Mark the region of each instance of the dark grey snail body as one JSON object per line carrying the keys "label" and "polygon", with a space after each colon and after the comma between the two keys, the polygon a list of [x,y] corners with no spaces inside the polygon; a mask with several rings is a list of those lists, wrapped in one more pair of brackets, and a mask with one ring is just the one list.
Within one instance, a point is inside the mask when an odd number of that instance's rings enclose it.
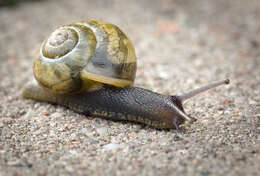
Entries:
{"label": "dark grey snail body", "polygon": [[136,59],[133,46],[125,34],[116,26],[108,23],[94,20],[88,20],[61,27],[52,33],[49,38],[44,41],[38,54],[36,54],[34,61],[33,70],[37,83],[29,83],[23,90],[22,97],[48,102],[65,106],[75,111],[91,116],[95,116],[113,120],[125,120],[147,124],[153,127],[163,129],[169,129],[176,128],[185,121],[194,121],[195,119],[186,115],[182,106],[183,101],[197,94],[220,85],[229,83],[229,80],[217,82],[195,90],[183,95],[179,96],[162,95],[142,88],[132,87],[134,81],[136,70]]}
{"label": "dark grey snail body", "polygon": [[88,116],[93,116],[100,117],[113,120],[124,120],[143,123],[157,128],[174,128],[178,127],[178,125],[183,123],[185,119],[178,114],[173,107],[177,107],[179,109],[184,113],[181,103],[177,98],[165,95],[158,94],[141,88],[133,87],[116,88],[111,86],[107,87],[94,91],[86,93],[65,96],[49,93],[38,86],[34,85],[28,85],[24,92],[24,96],[36,98],[39,100],[62,105]]}
{"label": "dark grey snail body", "polygon": [[197,120],[186,115],[182,105],[183,101],[197,94],[215,87],[222,84],[228,84],[230,80],[224,80],[195,90],[183,95],[179,96],[162,95],[145,89],[134,87],[128,87],[118,88],[110,86],[105,86],[100,89],[88,92],[77,94],[63,96],[65,95],[54,94],[46,91],[35,83],[31,83],[26,86],[23,91],[23,96],[29,98],[52,103],[62,105],[71,109],[89,116],[94,116],[114,120],[124,120],[142,123],[159,129],[170,129],[177,128],[186,121],[192,122]]}

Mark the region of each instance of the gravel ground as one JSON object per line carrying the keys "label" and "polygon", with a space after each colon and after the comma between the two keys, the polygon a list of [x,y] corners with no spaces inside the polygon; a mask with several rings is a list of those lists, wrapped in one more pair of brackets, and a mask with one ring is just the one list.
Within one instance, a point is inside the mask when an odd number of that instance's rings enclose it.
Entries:
{"label": "gravel ground", "polygon": [[[77,0],[73,1],[57,0],[21,3],[17,6],[10,8],[0,8],[0,147],[0,175],[138,175],[199,175],[203,176],[212,175],[258,175],[260,171],[260,48],[260,0],[226,0],[211,1],[203,0],[135,0],[129,1],[117,0],[97,1]],[[110,121],[97,118],[89,118],[62,107],[23,99],[20,91],[24,84],[32,78],[32,61],[33,55],[46,35],[60,25],[78,21],[87,18],[93,18],[111,22],[121,27],[133,41],[138,58],[138,65],[136,86],[145,88],[165,94],[179,94],[213,81],[230,77],[231,85],[221,87],[192,99],[185,106],[186,112],[199,120],[191,125],[182,126],[181,130],[158,130],[138,124]]]}

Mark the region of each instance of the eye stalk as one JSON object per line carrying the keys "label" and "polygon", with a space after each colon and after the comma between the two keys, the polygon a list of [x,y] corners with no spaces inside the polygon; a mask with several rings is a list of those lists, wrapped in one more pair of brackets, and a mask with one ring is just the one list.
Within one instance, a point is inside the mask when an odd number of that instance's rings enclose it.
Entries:
{"label": "eye stalk", "polygon": [[[207,85],[196,89],[184,94],[175,96],[172,96],[172,99],[173,105],[171,106],[175,113],[177,118],[183,119],[187,121],[192,123],[192,122],[196,121],[196,119],[192,117],[190,117],[185,113],[182,105],[184,101],[185,101],[199,94],[209,90],[217,87],[221,85],[228,84],[231,82],[229,81],[231,80],[227,79],[225,80],[224,80],[213,83]],[[176,118],[175,117],[172,121],[173,125],[177,128],[181,120],[176,120]]]}
{"label": "eye stalk", "polygon": [[182,95],[177,96],[180,101],[183,102],[187,100],[188,99],[192,98],[192,97],[204,92],[217,87],[224,84],[228,84],[231,82],[229,81],[231,80],[228,79],[224,80],[213,83],[207,85],[196,89]]}

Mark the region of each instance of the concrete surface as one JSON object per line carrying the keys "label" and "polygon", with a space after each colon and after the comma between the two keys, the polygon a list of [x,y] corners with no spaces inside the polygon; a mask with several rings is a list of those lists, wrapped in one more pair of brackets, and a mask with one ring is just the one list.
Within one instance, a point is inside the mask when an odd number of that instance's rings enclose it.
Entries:
{"label": "concrete surface", "polygon": [[[117,0],[96,1],[78,0],[73,1],[57,0],[47,0],[39,2],[27,2],[11,8],[6,7],[0,8],[0,175],[138,175],[229,175],[233,176],[258,175],[260,171],[260,143],[259,139],[260,127],[260,0],[219,0],[215,1],[199,0],[135,0],[131,1]],[[186,111],[192,116],[198,118],[197,122],[191,125],[182,126],[181,130],[161,131],[137,124],[109,121],[97,118],[89,118],[62,107],[23,99],[20,91],[24,84],[32,78],[32,61],[33,55],[45,37],[58,26],[87,18],[99,19],[113,23],[121,27],[128,35],[134,43],[138,59],[138,68],[136,82],[136,86],[167,94],[179,94],[213,81],[227,78],[231,78],[231,84],[216,89],[192,99],[185,106]]]}

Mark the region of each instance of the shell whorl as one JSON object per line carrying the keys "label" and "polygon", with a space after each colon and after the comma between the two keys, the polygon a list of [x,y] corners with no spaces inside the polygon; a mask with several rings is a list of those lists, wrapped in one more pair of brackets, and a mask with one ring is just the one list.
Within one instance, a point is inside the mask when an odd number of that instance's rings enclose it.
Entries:
{"label": "shell whorl", "polygon": [[72,50],[78,42],[78,37],[79,37],[76,31],[72,29],[60,28],[56,30],[55,30],[44,43],[42,47],[42,52],[45,57],[54,59],[63,56]]}
{"label": "shell whorl", "polygon": [[40,49],[39,53],[36,54],[33,65],[33,69],[34,75],[39,84],[45,89],[51,92],[61,94],[68,94],[77,92],[81,91],[83,83],[80,77],[80,73],[82,69],[86,66],[90,59],[93,55],[95,51],[97,41],[95,36],[91,29],[87,27],[82,25],[73,24],[71,25],[67,25],[57,29],[44,41]]}
{"label": "shell whorl", "polygon": [[88,20],[63,26],[57,29],[44,41],[34,59],[33,68],[34,75],[40,86],[53,93],[64,94],[69,94],[82,91],[87,89],[94,84],[107,84],[120,87],[132,85],[133,84],[136,72],[136,58],[133,46],[127,37],[117,26],[104,22],[93,20]]}

